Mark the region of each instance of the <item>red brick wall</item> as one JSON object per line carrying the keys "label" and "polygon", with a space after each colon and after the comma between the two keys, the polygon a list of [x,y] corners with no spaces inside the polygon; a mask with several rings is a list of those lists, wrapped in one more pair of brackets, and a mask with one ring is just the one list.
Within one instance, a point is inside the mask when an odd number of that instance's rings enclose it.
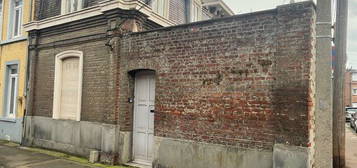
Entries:
{"label": "red brick wall", "polygon": [[352,105],[351,103],[352,93],[351,83],[352,81],[351,77],[352,79],[351,73],[352,72],[349,71],[345,72],[345,91],[344,95],[345,99],[344,97],[345,107],[353,106]]}
{"label": "red brick wall", "polygon": [[275,10],[237,16],[196,24],[192,24],[126,35],[121,41],[120,52],[119,96],[121,120],[121,129],[130,130],[132,119],[130,111],[131,106],[126,103],[128,97],[132,95],[132,85],[128,72],[137,69],[154,69],[157,75],[156,94],[155,136],[167,137],[251,148],[272,149],[273,143],[283,143],[300,146],[308,146],[309,140],[309,132],[311,116],[309,116],[312,104],[311,89],[312,76],[310,71],[314,58],[314,31],[312,26],[315,21],[315,11],[314,6],[310,1],[291,5],[281,6]]}
{"label": "red brick wall", "polygon": [[[31,73],[31,85],[29,95],[30,101],[27,111],[27,115],[47,117],[52,117],[55,68],[55,56],[63,51],[76,50],[83,52],[83,73],[81,117],[81,121],[86,121],[113,124],[118,123],[118,113],[116,107],[116,79],[117,57],[113,54],[113,50],[110,49],[110,43],[107,41],[112,41],[111,37],[108,32],[108,22],[114,22],[117,26],[125,20],[120,17],[132,18],[130,17],[140,18],[140,15],[134,11],[124,11],[118,10],[104,15],[107,17],[98,16],[49,28],[31,32],[32,36],[30,42],[38,42],[31,45],[29,53]],[[145,20],[142,26],[146,29],[152,29],[159,26]]]}
{"label": "red brick wall", "polygon": [[351,83],[351,87],[350,94],[352,94],[352,98],[351,102],[353,103],[357,103],[357,95],[353,95],[352,93],[352,89],[357,88],[357,81],[352,81]]}

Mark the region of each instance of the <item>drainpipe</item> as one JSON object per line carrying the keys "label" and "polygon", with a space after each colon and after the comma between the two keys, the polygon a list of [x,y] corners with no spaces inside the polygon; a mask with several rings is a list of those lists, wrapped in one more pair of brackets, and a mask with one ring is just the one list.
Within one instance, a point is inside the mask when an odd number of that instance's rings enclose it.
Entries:
{"label": "drainpipe", "polygon": [[349,85],[350,85],[349,88],[349,99],[350,97],[349,101],[349,104],[352,108],[352,74],[354,73],[350,72],[349,71],[350,76],[349,74],[350,78]]}
{"label": "drainpipe", "polygon": [[[25,121],[27,113],[27,96],[29,76],[29,51],[27,47],[26,54],[26,69],[25,74],[26,74],[25,78],[24,93],[24,99],[26,100],[22,102],[26,102],[25,103],[24,107],[25,106],[22,119],[22,136],[20,144],[23,145],[23,141],[25,137],[26,121]],[[33,17],[33,9],[34,11],[33,4],[34,4],[33,1],[35,0],[30,0],[30,8],[29,21],[27,22],[31,22],[35,19],[31,18]],[[27,42],[27,46],[29,46],[29,39],[30,41],[29,33],[27,33],[27,38],[28,38]]]}
{"label": "drainpipe", "polygon": [[191,1],[193,0],[185,0],[185,15],[186,23],[190,23],[191,21]]}
{"label": "drainpipe", "polygon": [[346,68],[346,54],[347,32],[348,0],[336,0],[337,5],[336,10],[336,30],[335,28],[336,38],[335,42],[336,48],[336,59],[334,75],[334,84],[333,107],[333,116],[334,114],[333,126],[334,132],[333,131],[334,138],[333,136],[334,144],[333,150],[334,158],[334,167],[338,168],[339,167],[345,167],[345,119],[344,98],[343,100],[344,94],[344,83],[343,85],[344,80],[344,76]]}

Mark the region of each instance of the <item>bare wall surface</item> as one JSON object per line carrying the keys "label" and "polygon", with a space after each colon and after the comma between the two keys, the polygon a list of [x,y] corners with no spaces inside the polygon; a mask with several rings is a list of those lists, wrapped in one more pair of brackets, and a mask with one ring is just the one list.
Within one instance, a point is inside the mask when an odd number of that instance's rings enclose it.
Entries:
{"label": "bare wall surface", "polygon": [[62,120],[55,120],[51,118],[43,117],[34,116],[30,117],[26,117],[26,123],[27,123],[25,131],[25,144],[67,152],[87,157],[88,157],[91,150],[96,150],[101,152],[101,161],[110,163],[114,163],[116,155],[113,156],[113,154],[118,153],[119,148],[119,126],[115,125],[100,123],[93,122]]}
{"label": "bare wall surface", "polygon": [[21,143],[22,133],[22,118],[13,120],[6,121],[4,120],[0,120],[0,140],[4,140],[11,141],[19,143]]}
{"label": "bare wall surface", "polygon": [[[120,55],[119,65],[120,69],[119,80],[119,95],[121,104],[125,104],[126,98],[131,96],[127,91],[130,82],[127,76],[130,71],[138,69],[148,69],[155,70],[157,75],[156,92],[155,136],[160,137],[231,146],[239,148],[273,152],[274,144],[281,144],[291,146],[300,146],[309,151],[313,140],[313,129],[314,83],[313,69],[315,58],[314,40],[315,6],[311,1],[281,6],[274,10],[236,16],[228,18],[131,34],[124,36],[119,45]],[[163,163],[168,167],[182,167],[174,162],[163,160],[165,153],[160,151],[156,157],[157,161],[155,165]],[[304,165],[310,165],[309,152],[305,152],[303,157],[291,156],[290,160],[295,158]],[[130,119],[121,122],[124,129],[132,127]],[[295,152],[293,148],[282,148],[286,150]],[[128,116],[125,110],[119,112]],[[277,154],[282,150],[278,150],[273,153]],[[193,154],[188,152],[184,155]]]}
{"label": "bare wall surface", "polygon": [[[314,72],[315,55],[314,42],[315,6],[311,1],[280,6],[277,9],[178,26],[136,33],[119,32],[129,26],[138,24],[143,18],[133,24],[125,24],[112,34],[108,34],[110,25],[120,25],[121,20],[114,18],[126,13],[120,12],[114,16],[100,16],[87,20],[88,24],[82,21],[34,32],[39,44],[33,44],[31,55],[33,94],[32,108],[29,114],[35,116],[25,119],[30,126],[26,128],[27,139],[31,144],[59,149],[79,149],[73,153],[87,154],[89,149],[108,150],[101,142],[112,133],[103,134],[103,122],[121,129],[113,137],[115,145],[110,147],[115,149],[114,158],[118,153],[121,163],[131,160],[131,139],[133,108],[127,99],[133,96],[133,78],[131,73],[141,69],[148,69],[156,71],[155,130],[155,154],[154,167],[181,167],[186,158],[201,158],[195,163],[186,165],[197,168],[202,167],[209,157],[212,165],[225,165],[229,167],[243,167],[249,165],[254,167],[255,160],[261,160],[265,167],[276,165],[284,165],[294,161],[296,168],[300,165],[311,165],[310,153],[313,142]],[[53,80],[54,74],[54,58],[56,54],[67,50],[79,50],[84,52],[84,65],[81,122],[59,121],[51,119],[52,113]],[[74,134],[63,136],[57,128],[70,128],[75,126]],[[175,150],[183,152],[173,155],[166,153]],[[96,134],[90,134],[86,129],[93,130]],[[278,159],[286,153],[290,153],[283,159]],[[117,22],[112,22],[106,18],[113,18]],[[296,150],[297,145],[305,150]],[[277,144],[284,147],[276,148]],[[242,157],[237,161],[233,159]]]}

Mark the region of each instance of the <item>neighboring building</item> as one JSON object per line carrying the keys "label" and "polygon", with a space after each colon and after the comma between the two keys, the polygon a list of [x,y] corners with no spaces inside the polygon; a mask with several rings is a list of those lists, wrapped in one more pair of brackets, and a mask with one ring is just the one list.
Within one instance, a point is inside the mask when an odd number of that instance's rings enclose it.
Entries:
{"label": "neighboring building", "polygon": [[4,140],[8,140],[16,142],[21,142],[22,132],[22,122],[25,111],[25,85],[27,69],[26,70],[27,62],[27,53],[28,49],[27,34],[24,30],[22,25],[29,22],[31,15],[30,11],[31,6],[31,2],[27,0],[0,0],[0,94],[1,92],[0,101],[0,139]]}
{"label": "neighboring building", "polygon": [[[28,111],[25,123],[27,131],[25,138],[25,144],[33,145],[60,150],[86,156],[94,149],[101,151],[101,160],[107,162],[126,162],[132,159],[118,151],[126,151],[131,147],[124,143],[131,137],[130,133],[123,131],[130,128],[118,125],[124,119],[117,111],[124,108],[118,101],[116,91],[118,60],[115,48],[119,41],[117,36],[125,33],[143,31],[201,20],[202,10],[202,2],[198,0],[154,0],[150,1],[128,0],[34,0],[34,21],[24,26],[29,33],[29,73]],[[118,146],[120,142],[123,146]]]}
{"label": "neighboring building", "polygon": [[223,0],[202,0],[203,18],[201,19],[205,20],[213,18],[220,18],[234,15],[234,12],[227,6]]}
{"label": "neighboring building", "polygon": [[[313,2],[305,2],[280,6],[275,9],[242,15],[176,26],[164,27],[189,21],[177,11],[191,11],[180,3],[188,1],[172,0],[168,1],[160,0],[152,3],[153,8],[138,1],[115,0],[67,1],[51,0],[35,2],[37,20],[24,26],[29,32],[29,89],[24,144],[54,149],[86,156],[93,150],[99,150],[101,162],[120,163],[128,163],[133,162],[154,167],[195,168],[218,167],[233,168],[250,167],[284,167],[292,162],[298,167],[311,167],[314,161],[315,134],[315,72],[316,12]],[[79,2],[84,2],[82,6],[75,5]]]}
{"label": "neighboring building", "polygon": [[345,106],[348,107],[357,107],[357,70],[349,69],[345,71]]}

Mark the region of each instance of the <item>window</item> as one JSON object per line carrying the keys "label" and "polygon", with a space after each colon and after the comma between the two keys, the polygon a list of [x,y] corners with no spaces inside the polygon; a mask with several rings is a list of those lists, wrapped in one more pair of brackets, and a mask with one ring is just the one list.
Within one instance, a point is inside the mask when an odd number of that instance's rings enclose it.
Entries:
{"label": "window", "polygon": [[10,34],[11,35],[10,38],[15,38],[21,36],[22,26],[22,15],[23,1],[21,0],[12,0],[11,3],[12,1],[10,8],[10,18],[12,18],[9,25],[10,25],[10,29],[9,30],[11,31]]}
{"label": "window", "polygon": [[168,18],[169,10],[169,0],[153,0],[151,5],[153,10],[153,11],[162,16],[166,18]]}
{"label": "window", "polygon": [[17,92],[18,74],[18,65],[16,64],[12,64],[14,65],[7,65],[6,69],[6,73],[5,88],[5,112],[6,118],[15,118],[17,102]]}
{"label": "window", "polygon": [[357,103],[352,103],[352,107],[357,107]]}
{"label": "window", "polygon": [[56,55],[55,72],[54,94],[53,105],[53,119],[63,119],[80,121],[81,102],[82,92],[82,83],[83,57],[83,53],[79,51],[66,51]]}
{"label": "window", "polygon": [[200,5],[196,2],[192,2],[191,18],[191,22],[201,21],[199,20],[201,20],[201,16],[202,10]]}
{"label": "window", "polygon": [[357,73],[352,73],[352,81],[357,81]]}
{"label": "window", "polygon": [[61,13],[64,14],[75,12],[83,8],[83,1],[81,0],[62,0],[62,8]]}
{"label": "window", "polygon": [[352,94],[355,95],[357,95],[357,88],[353,88],[352,90]]}

